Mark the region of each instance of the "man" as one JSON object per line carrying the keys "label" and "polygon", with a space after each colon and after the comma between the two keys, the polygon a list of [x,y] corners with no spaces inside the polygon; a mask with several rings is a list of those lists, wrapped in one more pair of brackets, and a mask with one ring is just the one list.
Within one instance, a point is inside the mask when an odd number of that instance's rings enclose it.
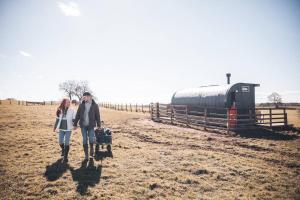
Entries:
{"label": "man", "polygon": [[83,147],[85,155],[85,160],[88,160],[88,141],[89,139],[90,147],[90,153],[91,159],[94,155],[94,148],[93,146],[95,142],[95,135],[94,128],[97,123],[97,127],[100,128],[100,126],[101,128],[99,107],[98,106],[92,98],[92,96],[89,92],[85,92],[83,95],[83,100],[78,109],[76,115],[74,122],[74,126],[77,127],[78,120],[80,125],[83,141]]}

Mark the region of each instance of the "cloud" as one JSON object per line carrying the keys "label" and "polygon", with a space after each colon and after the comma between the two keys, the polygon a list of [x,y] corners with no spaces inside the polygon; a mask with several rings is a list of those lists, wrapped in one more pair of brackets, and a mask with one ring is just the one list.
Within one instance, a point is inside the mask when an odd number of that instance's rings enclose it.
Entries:
{"label": "cloud", "polygon": [[43,75],[37,75],[36,78],[41,80],[45,78]]}
{"label": "cloud", "polygon": [[57,2],[57,6],[58,6],[65,16],[80,16],[81,14],[81,12],[80,12],[78,4],[77,4],[73,2],[65,3],[61,2]]}
{"label": "cloud", "polygon": [[3,54],[0,53],[0,58],[4,58],[2,59],[7,58],[7,56]]}
{"label": "cloud", "polygon": [[29,53],[21,50],[18,52],[23,56],[27,57],[31,57],[33,56]]}
{"label": "cloud", "polygon": [[300,90],[291,90],[287,91],[281,93],[283,94],[289,94],[296,95],[296,94],[300,95]]}

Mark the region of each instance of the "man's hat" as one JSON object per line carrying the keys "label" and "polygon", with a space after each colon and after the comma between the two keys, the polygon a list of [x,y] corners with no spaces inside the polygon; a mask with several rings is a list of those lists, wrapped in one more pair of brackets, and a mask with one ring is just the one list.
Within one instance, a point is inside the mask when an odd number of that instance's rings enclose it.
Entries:
{"label": "man's hat", "polygon": [[89,92],[85,92],[84,91],[83,96],[91,96],[91,93]]}

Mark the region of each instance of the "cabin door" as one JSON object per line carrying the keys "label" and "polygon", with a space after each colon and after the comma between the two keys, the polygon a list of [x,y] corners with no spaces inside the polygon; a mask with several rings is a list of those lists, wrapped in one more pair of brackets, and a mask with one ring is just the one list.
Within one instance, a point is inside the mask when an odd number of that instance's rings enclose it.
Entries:
{"label": "cabin door", "polygon": [[236,92],[234,91],[235,92],[231,92],[230,95],[230,103],[229,107],[231,108],[232,106],[236,106]]}

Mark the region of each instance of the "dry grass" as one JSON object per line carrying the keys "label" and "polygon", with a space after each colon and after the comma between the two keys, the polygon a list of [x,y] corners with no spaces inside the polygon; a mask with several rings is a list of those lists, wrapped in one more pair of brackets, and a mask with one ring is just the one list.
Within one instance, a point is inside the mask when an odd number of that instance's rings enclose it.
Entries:
{"label": "dry grass", "polygon": [[128,113],[102,109],[102,118],[107,126],[113,130],[113,158],[108,157],[104,154],[99,155],[95,161],[89,163],[89,167],[82,167],[81,162],[83,158],[81,135],[79,130],[72,133],[72,142],[68,166],[58,163],[59,153],[59,147],[57,143],[57,136],[52,130],[54,119],[53,114],[55,110],[55,106],[32,106],[0,105],[0,199],[7,199],[148,199],[152,198],[157,199],[292,199],[299,198],[300,190],[300,140],[296,134],[290,133],[283,134],[271,132],[241,133],[237,136],[232,136],[155,123],[149,120],[147,115],[136,113]]}
{"label": "dry grass", "polygon": [[289,124],[293,124],[296,127],[300,127],[300,108],[298,107],[294,110],[287,110],[288,118],[288,122]]}

